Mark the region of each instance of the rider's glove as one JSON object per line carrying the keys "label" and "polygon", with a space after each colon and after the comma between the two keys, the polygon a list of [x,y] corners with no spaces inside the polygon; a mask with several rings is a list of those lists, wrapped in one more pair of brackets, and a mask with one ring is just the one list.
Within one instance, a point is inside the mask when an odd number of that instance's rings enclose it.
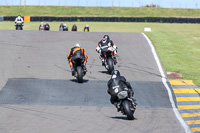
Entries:
{"label": "rider's glove", "polygon": [[97,47],[96,50],[99,54],[101,51],[100,47]]}

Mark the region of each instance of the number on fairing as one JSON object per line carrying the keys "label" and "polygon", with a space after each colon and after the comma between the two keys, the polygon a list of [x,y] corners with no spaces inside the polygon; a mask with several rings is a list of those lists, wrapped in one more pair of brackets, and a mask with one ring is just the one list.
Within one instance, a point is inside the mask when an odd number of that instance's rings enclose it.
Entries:
{"label": "number on fairing", "polygon": [[119,92],[119,88],[118,90],[119,86],[119,85],[115,86],[111,88],[114,89],[114,92],[117,93]]}

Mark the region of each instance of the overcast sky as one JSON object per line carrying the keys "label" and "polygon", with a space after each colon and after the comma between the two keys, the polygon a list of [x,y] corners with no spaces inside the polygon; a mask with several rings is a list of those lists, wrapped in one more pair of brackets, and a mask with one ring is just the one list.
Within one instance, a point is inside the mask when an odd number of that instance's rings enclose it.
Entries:
{"label": "overcast sky", "polygon": [[119,7],[139,7],[151,4],[159,5],[164,8],[196,8],[200,9],[200,0],[0,0],[0,5],[38,5],[45,6],[49,5],[56,6],[96,6],[109,7],[114,6]]}

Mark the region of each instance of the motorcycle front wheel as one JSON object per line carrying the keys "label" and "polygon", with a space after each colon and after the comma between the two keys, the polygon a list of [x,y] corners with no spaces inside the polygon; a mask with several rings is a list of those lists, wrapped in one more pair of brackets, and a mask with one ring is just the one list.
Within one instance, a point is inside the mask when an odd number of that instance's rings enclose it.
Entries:
{"label": "motorcycle front wheel", "polygon": [[108,67],[108,71],[110,75],[114,69],[114,63],[112,58],[108,58],[107,61]]}
{"label": "motorcycle front wheel", "polygon": [[83,81],[83,73],[82,68],[83,67],[79,66],[77,68],[77,79],[79,83],[82,83]]}
{"label": "motorcycle front wheel", "polygon": [[131,103],[129,101],[125,100],[122,102],[122,104],[124,111],[124,112],[127,116],[128,120],[133,120],[134,119],[133,112],[130,108],[131,107]]}
{"label": "motorcycle front wheel", "polygon": [[22,30],[21,26],[17,26],[16,30]]}

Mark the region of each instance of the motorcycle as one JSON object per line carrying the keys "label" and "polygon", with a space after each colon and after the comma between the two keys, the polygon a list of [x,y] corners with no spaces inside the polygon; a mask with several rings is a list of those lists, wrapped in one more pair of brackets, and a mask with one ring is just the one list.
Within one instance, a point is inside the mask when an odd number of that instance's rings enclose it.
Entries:
{"label": "motorcycle", "polygon": [[117,50],[112,47],[107,46],[103,46],[101,49],[101,51],[103,54],[105,60],[104,61],[104,65],[107,70],[108,70],[109,74],[111,74],[111,73],[114,69],[114,65],[116,65],[116,63],[113,57],[114,53],[115,50]]}
{"label": "motorcycle", "polygon": [[68,31],[68,27],[67,26],[63,26],[63,31]]}
{"label": "motorcycle", "polygon": [[15,27],[16,25],[16,30],[23,30],[23,26],[22,21],[17,21]]}
{"label": "motorcycle", "polygon": [[120,86],[121,85],[117,85],[117,86],[111,88],[110,91],[110,95],[117,97],[119,101],[117,105],[118,106],[117,108],[119,112],[120,110],[122,114],[127,116],[128,120],[133,120],[134,118],[134,113],[136,108],[136,104],[132,99],[128,98],[128,88]]}
{"label": "motorcycle", "polygon": [[59,31],[64,31],[63,27],[62,25],[59,29]]}
{"label": "motorcycle", "polygon": [[74,71],[73,75],[77,78],[78,82],[78,83],[82,83],[83,81],[83,76],[85,76],[86,72],[84,68],[86,66],[82,65],[84,64],[84,59],[85,59],[83,55],[79,55],[81,54],[79,53],[77,54],[75,55],[77,56],[72,57],[72,62],[74,67]]}
{"label": "motorcycle", "polygon": [[65,26],[61,26],[59,29],[59,31],[68,31],[68,28]]}
{"label": "motorcycle", "polygon": [[39,29],[40,31],[44,31],[45,30],[44,25],[40,25]]}
{"label": "motorcycle", "polygon": [[50,29],[50,27],[47,23],[43,26],[45,27],[45,31],[49,31]]}

